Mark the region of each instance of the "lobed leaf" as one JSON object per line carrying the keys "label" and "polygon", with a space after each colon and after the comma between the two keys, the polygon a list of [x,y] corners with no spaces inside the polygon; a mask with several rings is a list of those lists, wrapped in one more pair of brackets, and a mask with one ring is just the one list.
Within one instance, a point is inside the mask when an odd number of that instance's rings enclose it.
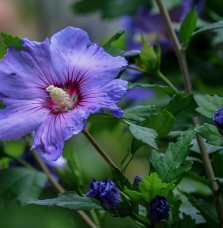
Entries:
{"label": "lobed leaf", "polygon": [[198,106],[198,108],[196,110],[201,114],[207,117],[212,119],[214,114],[218,109],[223,107],[223,97],[220,97],[216,95],[212,96],[211,96],[207,94],[203,95],[194,95],[194,98]]}
{"label": "lobed leaf", "polygon": [[164,183],[163,184],[160,178],[159,178],[157,173],[151,173],[149,176],[145,177],[139,185],[139,191],[141,192],[134,191],[128,190],[130,189],[125,188],[125,191],[129,196],[132,199],[137,203],[142,205],[146,207],[148,207],[149,203],[158,195],[158,196],[162,196],[167,197],[169,191],[173,190],[175,186],[173,182],[168,184]]}
{"label": "lobed leaf", "polygon": [[155,140],[157,137],[158,136],[156,131],[152,129],[140,126],[127,121],[123,121],[128,125],[129,125],[129,130],[136,139],[140,140],[148,145],[152,148],[156,150],[157,150],[157,144],[156,146]]}
{"label": "lobed leaf", "polygon": [[208,144],[219,146],[223,146],[223,137],[219,132],[216,126],[206,123],[204,123],[204,124],[196,128],[196,130],[202,137],[206,139]]}
{"label": "lobed leaf", "polygon": [[191,130],[186,132],[179,138],[179,140],[175,143],[169,143],[169,145],[166,152],[162,158],[156,151],[152,151],[149,159],[151,167],[152,172],[157,172],[159,176],[163,182],[169,183],[174,180],[178,183],[182,178],[183,174],[189,170],[191,168],[192,162],[190,161],[185,162],[186,158],[190,151],[191,146],[191,142],[194,137],[195,133],[195,132]]}
{"label": "lobed leaf", "polygon": [[6,50],[9,46],[11,46],[12,45],[18,48],[20,51],[23,50],[23,47],[21,43],[21,39],[20,38],[16,36],[17,37],[14,37],[7,33],[3,32],[1,33],[4,39],[3,41],[5,45]]}

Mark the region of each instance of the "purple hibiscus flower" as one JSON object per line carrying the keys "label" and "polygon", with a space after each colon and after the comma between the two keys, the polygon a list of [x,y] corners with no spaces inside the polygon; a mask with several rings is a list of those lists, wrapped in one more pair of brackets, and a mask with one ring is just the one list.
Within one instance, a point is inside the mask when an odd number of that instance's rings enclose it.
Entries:
{"label": "purple hibiscus flower", "polygon": [[[127,43],[127,47],[129,50],[136,49],[142,49],[141,36],[142,32],[145,40],[153,46],[156,42],[156,36],[159,36],[160,44],[162,48],[162,54],[166,54],[173,49],[168,33],[162,18],[159,13],[153,13],[145,7],[140,7],[135,18],[127,15],[123,19],[123,25],[128,35]],[[183,21],[187,14],[189,10],[196,6],[196,11],[200,14],[204,6],[205,0],[182,0],[181,4],[173,8],[169,11],[169,14],[172,22],[179,23]]]}
{"label": "purple hibiscus flower", "polygon": [[115,185],[115,183],[108,179],[105,179],[101,182],[99,182],[95,179],[94,178],[90,185],[90,188],[86,195],[90,197],[94,198],[99,201],[102,205],[103,206],[108,210],[112,209],[113,210],[117,210],[118,208],[118,201],[121,201],[122,199],[120,194],[118,190]]}
{"label": "purple hibiscus flower", "polygon": [[3,60],[0,61],[0,98],[3,104],[6,108],[0,110],[0,140],[8,140],[17,139],[34,130],[36,130],[32,149],[36,148],[41,151],[44,158],[48,160],[57,160],[61,155],[64,147],[65,141],[70,138],[73,134],[77,134],[85,128],[86,124],[86,120],[90,114],[99,112],[103,109],[109,109],[115,117],[120,118],[123,114],[121,109],[115,105],[127,91],[127,82],[120,79],[114,79],[118,74],[121,68],[127,65],[126,60],[122,57],[113,57],[105,52],[99,45],[90,42],[87,33],[77,28],[68,27],[63,30],[53,35],[50,42],[48,38],[41,42],[30,41],[27,39],[22,39],[21,43],[23,47],[22,52],[13,46],[9,47]]}

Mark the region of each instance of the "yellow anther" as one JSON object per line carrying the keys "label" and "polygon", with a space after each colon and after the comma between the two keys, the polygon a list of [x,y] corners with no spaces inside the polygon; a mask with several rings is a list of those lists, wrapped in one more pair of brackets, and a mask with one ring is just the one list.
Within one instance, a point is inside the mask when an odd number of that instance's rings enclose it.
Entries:
{"label": "yellow anther", "polygon": [[70,101],[71,100],[69,96],[63,89],[56,87],[55,87],[52,85],[51,85],[45,89],[47,90],[45,91],[49,92],[50,96],[54,102],[54,103],[58,105],[57,109],[69,109],[71,108]]}

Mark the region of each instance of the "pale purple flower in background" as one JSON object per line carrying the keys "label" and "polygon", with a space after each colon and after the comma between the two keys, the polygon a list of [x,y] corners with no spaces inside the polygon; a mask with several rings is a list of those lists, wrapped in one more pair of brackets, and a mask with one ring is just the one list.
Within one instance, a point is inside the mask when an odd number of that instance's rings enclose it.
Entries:
{"label": "pale purple flower in background", "polygon": [[17,139],[29,133],[33,130],[36,130],[32,149],[36,149],[43,151],[42,156],[48,160],[57,160],[61,155],[63,151],[65,140],[69,139],[73,134],[77,134],[85,128],[86,124],[86,120],[91,113],[97,113],[104,109],[109,109],[116,118],[121,118],[123,114],[122,110],[116,104],[126,92],[127,88],[127,82],[120,79],[115,79],[122,67],[126,67],[127,63],[123,57],[113,57],[105,52],[98,44],[94,44],[90,42],[87,33],[78,28],[68,27],[63,30],[53,35],[50,42],[48,38],[41,42],[30,41],[27,39],[22,39],[21,43],[23,47],[22,52],[13,46],[9,47],[3,60],[0,61],[0,96],[2,103],[6,108],[0,110],[0,140],[8,140]]}
{"label": "pale purple flower in background", "polygon": [[[159,13],[153,13],[148,9],[142,6],[138,10],[136,15],[134,17],[127,15],[122,18],[123,27],[126,31],[128,37],[127,42],[127,50],[142,49],[141,34],[142,33],[146,41],[152,45],[156,44],[156,37],[158,36],[162,50],[162,54],[166,54],[174,49],[173,48],[162,18]],[[189,10],[195,6],[199,15],[201,13],[204,6],[205,0],[182,0],[181,4],[171,9],[169,12],[170,17],[172,22],[179,23],[183,21],[187,14]]]}

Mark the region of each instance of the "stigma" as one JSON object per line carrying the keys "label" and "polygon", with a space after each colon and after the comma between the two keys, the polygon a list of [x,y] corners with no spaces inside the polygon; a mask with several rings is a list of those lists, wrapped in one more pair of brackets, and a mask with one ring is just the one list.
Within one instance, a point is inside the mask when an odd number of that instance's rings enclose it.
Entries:
{"label": "stigma", "polygon": [[67,92],[66,93],[63,89],[56,87],[55,87],[52,85],[51,85],[45,89],[47,90],[45,91],[49,92],[50,96],[52,99],[54,103],[58,105],[57,108],[57,109],[64,110],[64,109],[69,110],[71,109],[71,99]]}

